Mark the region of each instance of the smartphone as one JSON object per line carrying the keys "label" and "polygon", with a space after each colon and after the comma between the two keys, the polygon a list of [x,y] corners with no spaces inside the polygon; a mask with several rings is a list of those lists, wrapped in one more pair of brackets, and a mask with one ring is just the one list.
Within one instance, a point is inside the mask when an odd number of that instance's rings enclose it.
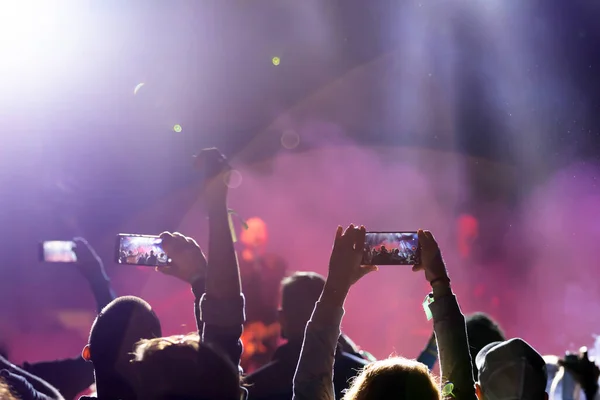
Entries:
{"label": "smartphone", "polygon": [[123,234],[117,235],[115,261],[118,264],[138,265],[154,267],[157,266],[165,266],[169,265],[171,261],[167,256],[162,247],[162,240],[159,236],[151,235]]}
{"label": "smartphone", "polygon": [[410,231],[408,232],[366,232],[363,257],[362,261],[363,265],[416,265],[420,264],[421,258],[417,232]]}
{"label": "smartphone", "polygon": [[72,241],[55,241],[44,241],[40,243],[40,259],[42,262],[57,263],[73,263],[77,261],[77,257],[75,251],[76,243]]}

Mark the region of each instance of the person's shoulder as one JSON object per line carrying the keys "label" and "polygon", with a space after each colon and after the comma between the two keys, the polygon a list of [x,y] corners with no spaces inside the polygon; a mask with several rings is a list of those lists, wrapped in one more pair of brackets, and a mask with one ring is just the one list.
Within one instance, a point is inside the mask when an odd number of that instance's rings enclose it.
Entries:
{"label": "person's shoulder", "polygon": [[[289,368],[284,363],[275,360],[246,376],[243,381],[244,386],[249,390],[250,398],[255,399],[272,398],[279,398],[276,396],[287,394],[292,392],[292,385],[295,368]],[[282,398],[292,398],[283,396]]]}
{"label": "person's shoulder", "polygon": [[369,361],[350,353],[346,352],[342,352],[335,362],[334,368],[339,367],[337,368],[350,369],[360,369],[369,364]]}
{"label": "person's shoulder", "polygon": [[270,362],[249,374],[244,377],[244,382],[248,384],[252,384],[259,381],[268,380],[270,376],[275,374],[280,368],[280,362],[276,360]]}

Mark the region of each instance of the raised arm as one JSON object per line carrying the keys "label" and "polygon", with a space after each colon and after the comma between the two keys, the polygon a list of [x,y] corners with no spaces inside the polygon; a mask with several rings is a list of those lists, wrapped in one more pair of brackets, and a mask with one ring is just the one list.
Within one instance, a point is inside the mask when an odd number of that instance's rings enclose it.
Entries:
{"label": "raised arm", "polygon": [[116,296],[110,284],[110,280],[107,275],[101,258],[97,254],[90,244],[84,238],[75,238],[74,241],[76,244],[75,251],[77,258],[77,268],[87,281],[94,296],[98,313],[107,305],[116,298]]}
{"label": "raised arm", "polygon": [[[79,355],[73,358],[29,364],[25,362],[23,369],[55,386],[66,399],[73,398],[78,394],[85,390],[94,383],[94,366],[86,361]],[[77,258],[76,267],[87,281],[95,299],[97,312],[99,312],[116,297],[112,289],[102,261],[90,244],[84,238],[75,238],[76,247],[74,248]]]}
{"label": "raised arm", "polygon": [[600,369],[596,363],[589,359],[587,347],[581,347],[578,355],[574,354],[567,354],[564,358],[559,360],[559,365],[565,369],[580,386],[585,396],[585,400],[595,400],[599,397],[598,393],[600,374]]}
{"label": "raised arm", "polygon": [[215,343],[221,347],[228,355],[235,365],[239,365],[242,350],[241,335],[245,318],[244,313],[244,299],[241,291],[240,274],[229,223],[229,214],[227,204],[227,197],[228,189],[226,182],[231,169],[225,157],[216,149],[205,149],[200,152],[197,159],[205,175],[204,198],[209,220],[209,256],[206,277],[206,286],[205,293],[200,304],[201,318],[204,324],[203,341]]}
{"label": "raised arm", "polygon": [[340,332],[341,321],[344,313],[343,306],[350,287],[366,274],[377,268],[373,266],[360,266],[365,238],[365,227],[358,229],[351,225],[344,233],[342,227],[338,227],[330,260],[328,277],[323,291],[305,331],[304,341],[294,380],[294,400],[334,400],[333,372],[334,358]]}
{"label": "raised arm", "polygon": [[434,327],[439,353],[442,382],[442,391],[444,399],[465,400],[476,400],[471,361],[467,338],[465,320],[450,286],[450,282],[442,256],[436,241],[430,232],[420,230],[418,234],[422,261],[421,265],[415,266],[413,270],[424,270],[427,281],[431,284],[433,293],[431,295],[433,302],[429,305],[434,321]]}

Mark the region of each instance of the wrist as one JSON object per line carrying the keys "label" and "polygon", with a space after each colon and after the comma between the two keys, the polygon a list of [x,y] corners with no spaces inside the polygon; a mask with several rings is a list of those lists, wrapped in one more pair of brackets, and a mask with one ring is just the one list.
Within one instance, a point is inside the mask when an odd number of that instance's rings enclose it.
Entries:
{"label": "wrist", "polygon": [[449,286],[451,281],[449,277],[447,275],[444,275],[433,278],[429,282],[432,288],[436,287],[437,286]]}
{"label": "wrist", "polygon": [[434,298],[435,299],[446,296],[452,294],[452,291],[450,281],[448,278],[442,279],[436,278],[430,282]]}
{"label": "wrist", "polygon": [[343,306],[344,303],[349,291],[349,287],[343,285],[333,284],[327,281],[322,292],[321,298],[324,302],[328,302],[338,306]]}

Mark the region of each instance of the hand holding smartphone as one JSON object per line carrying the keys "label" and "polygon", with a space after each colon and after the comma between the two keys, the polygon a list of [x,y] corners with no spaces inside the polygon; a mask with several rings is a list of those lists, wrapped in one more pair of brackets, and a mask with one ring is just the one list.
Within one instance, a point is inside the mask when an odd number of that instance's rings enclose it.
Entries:
{"label": "hand holding smartphone", "polygon": [[417,231],[410,231],[408,232],[367,232],[365,238],[364,252],[362,261],[363,265],[419,265],[421,262],[421,256]]}
{"label": "hand holding smartphone", "polygon": [[165,266],[169,265],[171,261],[166,254],[162,246],[162,240],[159,236],[151,235],[119,234],[117,237],[116,246],[115,263],[120,264],[147,266],[154,267],[161,266]]}

